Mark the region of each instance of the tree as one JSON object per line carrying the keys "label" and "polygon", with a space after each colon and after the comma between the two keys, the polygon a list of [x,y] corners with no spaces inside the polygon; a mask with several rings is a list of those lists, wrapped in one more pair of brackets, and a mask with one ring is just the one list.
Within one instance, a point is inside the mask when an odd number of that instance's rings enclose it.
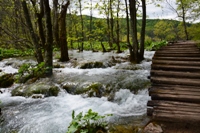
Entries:
{"label": "tree", "polygon": [[66,12],[68,7],[70,3],[68,0],[64,5],[62,5],[60,16],[60,40],[59,38],[60,42],[61,56],[60,60],[63,61],[69,61],[68,50],[67,40],[66,35],[67,37],[66,30]]}
{"label": "tree", "polygon": [[47,69],[46,74],[47,76],[51,76],[53,72],[52,73],[53,65],[53,36],[52,29],[51,14],[51,10],[49,4],[49,0],[43,0],[44,8],[45,17],[46,31],[46,37],[45,52],[45,65]]}
{"label": "tree", "polygon": [[137,63],[141,61],[142,59],[143,61],[144,47],[145,34],[146,20],[146,5],[145,0],[142,0],[142,22],[141,35],[140,42],[140,46],[139,48],[139,43],[137,35],[137,15],[138,7],[140,3],[134,0],[129,0],[130,15],[131,19],[131,23],[132,37],[132,44],[133,45],[129,46],[130,56],[130,61],[133,62],[137,62]]}
{"label": "tree", "polygon": [[166,2],[171,10],[176,13],[178,17],[182,19],[182,25],[184,29],[185,37],[186,40],[189,40],[189,36],[187,26],[187,21],[192,20],[194,20],[200,16],[199,9],[200,4],[199,0],[176,0],[176,3],[174,3],[178,6],[176,8],[173,6],[171,1],[170,0],[166,0]]}
{"label": "tree", "polygon": [[80,17],[81,27],[81,47],[80,51],[83,51],[84,47],[83,48],[84,44],[84,25],[82,11],[82,1],[80,0],[78,0],[79,6]]}
{"label": "tree", "polygon": [[24,14],[26,21],[26,22],[28,26],[31,37],[34,45],[36,58],[38,62],[39,63],[43,62],[43,58],[42,54],[41,47],[38,42],[38,37],[33,28],[30,15],[29,14],[29,13],[26,1],[24,0],[21,2],[23,8]]}

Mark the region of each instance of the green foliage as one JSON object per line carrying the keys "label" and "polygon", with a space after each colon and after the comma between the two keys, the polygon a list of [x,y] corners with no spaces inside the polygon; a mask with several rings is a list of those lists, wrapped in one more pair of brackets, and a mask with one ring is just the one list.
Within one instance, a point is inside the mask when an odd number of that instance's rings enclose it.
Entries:
{"label": "green foliage", "polygon": [[4,58],[17,57],[27,56],[34,55],[33,49],[32,51],[31,49],[25,50],[20,50],[11,48],[9,49],[0,48],[0,58]]}
{"label": "green foliage", "polygon": [[[19,69],[18,68],[17,82],[25,82],[29,79],[31,78],[35,78],[37,79],[43,77],[44,77],[45,73],[47,69],[47,67],[45,67],[45,63],[43,61],[42,63],[35,65],[37,66],[32,66],[32,65],[28,63],[28,64],[26,63],[21,65]],[[23,77],[24,78],[26,78],[22,80],[24,81],[21,81]]]}
{"label": "green foliage", "polygon": [[162,46],[165,46],[169,43],[167,41],[155,42],[151,42],[147,41],[149,42],[145,42],[145,47],[146,45],[145,49],[149,51],[156,50],[160,49]]}
{"label": "green foliage", "polygon": [[98,131],[106,131],[106,129],[108,125],[109,124],[102,119],[106,118],[104,117],[111,116],[111,114],[101,116],[101,114],[100,116],[97,112],[93,112],[90,108],[83,117],[83,113],[81,111],[76,117],[75,115],[75,111],[72,112],[72,120],[68,128],[68,129],[67,133],[96,133]]}

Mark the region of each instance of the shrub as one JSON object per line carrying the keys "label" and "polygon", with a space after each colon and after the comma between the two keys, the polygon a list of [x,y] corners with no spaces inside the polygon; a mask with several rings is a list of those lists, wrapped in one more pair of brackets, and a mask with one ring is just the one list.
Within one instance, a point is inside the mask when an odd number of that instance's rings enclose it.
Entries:
{"label": "shrub", "polygon": [[108,125],[109,124],[102,119],[106,118],[104,117],[111,116],[111,114],[101,116],[101,114],[100,116],[97,112],[93,112],[90,108],[83,117],[83,113],[81,111],[75,118],[75,111],[72,112],[72,120],[68,128],[68,129],[67,133],[91,133],[102,132],[106,132],[106,129]]}

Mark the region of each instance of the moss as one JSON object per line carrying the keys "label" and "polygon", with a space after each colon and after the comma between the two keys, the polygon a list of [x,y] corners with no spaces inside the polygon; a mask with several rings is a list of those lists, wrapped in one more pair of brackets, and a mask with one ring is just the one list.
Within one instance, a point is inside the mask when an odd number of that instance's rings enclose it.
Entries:
{"label": "moss", "polygon": [[34,94],[42,94],[47,97],[52,96],[57,96],[59,92],[60,91],[58,87],[53,85],[48,85],[41,83],[36,83],[36,84],[25,86],[20,86],[16,88],[13,90],[12,90],[11,94],[12,92],[12,96],[20,96],[29,97],[33,95]]}
{"label": "moss", "polygon": [[99,83],[91,83],[93,84],[89,84],[88,86],[81,88],[77,89],[76,94],[86,94],[90,97],[95,97],[93,96],[100,97],[102,96],[102,93],[103,85]]}
{"label": "moss", "polygon": [[12,74],[5,74],[1,76],[0,79],[0,86],[1,88],[5,88],[9,87],[14,83],[14,79]]}
{"label": "moss", "polygon": [[102,63],[104,62],[89,62],[82,64],[80,67],[80,69],[84,69],[93,68],[105,68],[104,64]]}
{"label": "moss", "polygon": [[56,86],[52,86],[49,90],[49,95],[52,96],[58,96],[59,90],[60,89]]}
{"label": "moss", "polygon": [[13,90],[12,90],[11,94],[13,95],[11,96],[23,96],[24,94],[24,87],[23,86],[19,86],[17,87]]}

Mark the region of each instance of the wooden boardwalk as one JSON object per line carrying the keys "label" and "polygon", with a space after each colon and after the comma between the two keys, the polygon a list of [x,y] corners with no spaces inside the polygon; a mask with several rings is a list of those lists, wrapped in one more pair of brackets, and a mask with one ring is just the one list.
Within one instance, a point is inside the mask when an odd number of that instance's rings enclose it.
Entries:
{"label": "wooden boardwalk", "polygon": [[194,42],[181,42],[177,43],[169,44],[157,51],[154,56],[152,61],[151,72],[151,81],[152,85],[148,92],[152,99],[146,104],[148,105],[147,114],[152,117],[153,120],[163,121],[170,122],[189,122],[189,123],[193,122],[199,124],[200,128],[200,51],[197,46]]}

